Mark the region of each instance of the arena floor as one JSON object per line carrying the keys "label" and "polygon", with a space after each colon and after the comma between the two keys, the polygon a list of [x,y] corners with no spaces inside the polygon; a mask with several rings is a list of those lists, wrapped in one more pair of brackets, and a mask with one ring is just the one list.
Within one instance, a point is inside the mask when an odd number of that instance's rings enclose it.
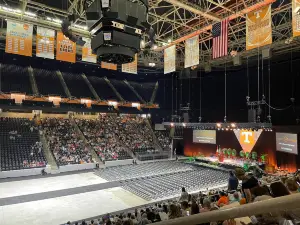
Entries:
{"label": "arena floor", "polygon": [[66,222],[69,220],[80,220],[84,218],[88,218],[110,212],[122,210],[133,207],[139,206],[147,203],[147,201],[119,187],[119,182],[109,182],[93,174],[93,172],[84,172],[82,173],[56,176],[50,177],[17,179],[7,180],[0,180],[0,225],[6,225],[27,224],[34,225],[58,225]]}

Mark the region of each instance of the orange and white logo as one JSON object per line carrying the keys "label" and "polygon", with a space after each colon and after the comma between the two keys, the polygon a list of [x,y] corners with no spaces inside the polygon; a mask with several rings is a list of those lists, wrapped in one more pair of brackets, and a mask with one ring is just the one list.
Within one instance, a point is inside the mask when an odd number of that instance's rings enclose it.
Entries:
{"label": "orange and white logo", "polygon": [[235,130],[234,132],[242,148],[245,152],[251,152],[256,143],[262,132],[261,128],[260,130],[256,131],[242,130]]}

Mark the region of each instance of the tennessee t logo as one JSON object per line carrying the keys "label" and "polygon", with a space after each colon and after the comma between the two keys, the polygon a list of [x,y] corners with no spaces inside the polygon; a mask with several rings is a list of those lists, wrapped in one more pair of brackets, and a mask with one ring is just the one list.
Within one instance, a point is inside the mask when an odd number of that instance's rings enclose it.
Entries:
{"label": "tennessee t logo", "polygon": [[252,136],[252,132],[242,132],[242,136],[245,136],[244,143],[250,143],[249,138],[249,136]]}

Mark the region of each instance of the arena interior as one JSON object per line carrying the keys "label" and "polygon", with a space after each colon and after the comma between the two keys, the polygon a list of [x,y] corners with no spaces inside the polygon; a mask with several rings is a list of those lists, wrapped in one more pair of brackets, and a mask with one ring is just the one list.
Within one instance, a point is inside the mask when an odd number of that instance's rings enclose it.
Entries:
{"label": "arena interior", "polygon": [[0,0],[0,225],[76,225],[143,225],[152,223],[176,225],[261,224],[300,225],[300,159],[298,146],[300,129],[300,38],[300,0],[52,0]]}

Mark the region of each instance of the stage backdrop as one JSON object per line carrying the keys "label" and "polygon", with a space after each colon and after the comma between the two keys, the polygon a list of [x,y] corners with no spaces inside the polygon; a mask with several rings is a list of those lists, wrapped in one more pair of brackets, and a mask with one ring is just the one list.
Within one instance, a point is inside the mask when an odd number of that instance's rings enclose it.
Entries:
{"label": "stage backdrop", "polygon": [[[276,132],[298,133],[298,137],[300,132],[300,128],[295,126],[296,127],[275,127],[273,132],[269,132],[263,131],[260,136],[252,150],[258,153],[258,157],[262,154],[268,154],[268,160],[269,164],[282,169],[287,169],[293,173],[297,168],[300,168],[300,151],[298,155],[290,154],[276,151]],[[217,147],[217,145],[207,144],[203,144],[193,143],[193,129],[184,129],[184,156],[198,156],[200,153],[207,156],[215,155]],[[237,149],[237,155],[242,148],[240,144],[233,131],[218,131],[216,136],[217,140],[217,144],[222,148],[228,148]]]}

